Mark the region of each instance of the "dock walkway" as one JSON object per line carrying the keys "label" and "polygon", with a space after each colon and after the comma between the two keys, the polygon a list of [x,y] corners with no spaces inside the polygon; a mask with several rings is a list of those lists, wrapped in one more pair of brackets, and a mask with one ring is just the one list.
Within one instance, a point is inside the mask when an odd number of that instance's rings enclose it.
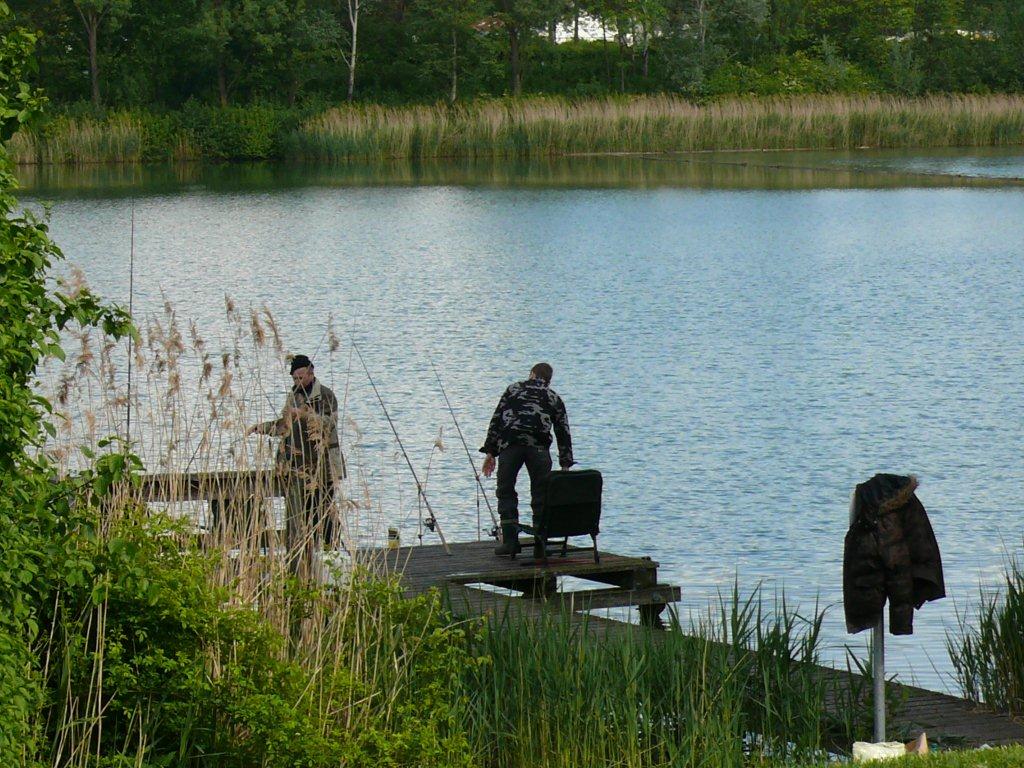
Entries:
{"label": "dock walkway", "polygon": [[[570,547],[567,558],[552,558],[544,569],[529,556],[529,541],[516,559],[494,556],[492,541],[449,544],[450,556],[440,546],[426,545],[367,551],[388,572],[399,576],[404,593],[413,597],[435,587],[445,593],[453,612],[459,617],[518,615],[531,620],[568,607],[570,620],[589,633],[604,637],[650,629],[581,612],[594,609],[637,606],[642,625],[661,627],[660,614],[669,603],[679,600],[680,588],[657,581],[658,563],[646,557],[628,557],[601,551],[599,564],[594,562],[591,551]],[[931,740],[955,747],[993,746],[1024,743],[1024,721],[981,709],[972,703],[952,696],[894,682],[887,684],[887,695],[899,705],[888,717],[889,734],[916,734],[925,730]],[[822,666],[819,671],[837,688],[871,687],[871,681],[850,673]],[[590,582],[585,589],[559,588],[559,576]]]}

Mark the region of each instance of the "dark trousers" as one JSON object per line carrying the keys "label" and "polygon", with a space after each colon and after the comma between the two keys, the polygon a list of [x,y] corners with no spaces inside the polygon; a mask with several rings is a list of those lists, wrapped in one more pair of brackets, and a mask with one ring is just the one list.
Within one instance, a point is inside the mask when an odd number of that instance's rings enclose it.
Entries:
{"label": "dark trousers", "polygon": [[552,468],[552,462],[548,449],[517,445],[511,445],[499,453],[497,468],[497,486],[498,512],[502,521],[518,521],[518,495],[515,488],[518,474],[525,463],[530,479],[531,505],[534,520],[538,519],[541,509],[545,483]]}
{"label": "dark trousers", "polygon": [[333,548],[335,538],[335,520],[337,513],[334,505],[335,485],[333,479],[322,477],[313,480],[301,473],[295,471],[288,479],[286,494],[286,537],[288,556],[292,571],[298,573],[301,562],[310,560],[316,550]]}

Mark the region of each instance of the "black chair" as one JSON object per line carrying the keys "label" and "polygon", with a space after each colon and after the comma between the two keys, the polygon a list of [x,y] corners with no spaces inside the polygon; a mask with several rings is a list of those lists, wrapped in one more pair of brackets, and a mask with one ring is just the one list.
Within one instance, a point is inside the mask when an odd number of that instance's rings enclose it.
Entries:
{"label": "black chair", "polygon": [[600,562],[597,541],[601,511],[602,477],[598,470],[562,470],[551,472],[546,483],[542,509],[532,525],[519,525],[520,531],[534,536],[535,552],[546,564],[548,545],[561,543],[561,557],[566,557],[569,537],[587,535],[592,539],[595,564]]}

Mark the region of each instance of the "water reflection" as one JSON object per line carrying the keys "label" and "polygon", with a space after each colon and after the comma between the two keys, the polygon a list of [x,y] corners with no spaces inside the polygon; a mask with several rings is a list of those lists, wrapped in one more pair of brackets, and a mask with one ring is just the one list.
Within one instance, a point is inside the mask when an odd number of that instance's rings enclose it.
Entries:
{"label": "water reflection", "polygon": [[825,153],[817,152],[696,153],[673,155],[584,156],[522,160],[462,160],[333,165],[289,165],[264,163],[50,166],[21,166],[17,172],[28,195],[53,198],[93,196],[102,197],[160,195],[200,188],[216,192],[234,192],[314,186],[331,187],[364,186],[437,186],[571,188],[641,188],[678,187],[728,189],[878,189],[908,187],[999,186],[1018,183],[1024,175],[1024,154],[1017,150],[995,150],[968,160],[948,149],[925,156],[896,152]]}

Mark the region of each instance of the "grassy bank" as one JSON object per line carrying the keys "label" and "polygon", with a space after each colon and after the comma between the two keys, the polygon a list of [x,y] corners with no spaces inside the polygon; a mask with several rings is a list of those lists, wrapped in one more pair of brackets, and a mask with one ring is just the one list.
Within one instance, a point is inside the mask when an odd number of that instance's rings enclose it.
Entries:
{"label": "grassy bank", "polygon": [[450,105],[391,107],[368,105],[342,106],[312,115],[275,107],[214,108],[191,106],[178,113],[155,114],[137,110],[110,114],[105,118],[63,116],[37,131],[19,133],[9,144],[15,163],[84,163],[206,159],[277,159],[312,162],[338,162],[404,159],[554,156],[581,153],[662,152],[755,149],[829,149],[1024,145],[1024,95],[914,97],[835,95],[785,98],[740,98],[697,104],[669,96],[616,99],[570,100],[544,97]]}

